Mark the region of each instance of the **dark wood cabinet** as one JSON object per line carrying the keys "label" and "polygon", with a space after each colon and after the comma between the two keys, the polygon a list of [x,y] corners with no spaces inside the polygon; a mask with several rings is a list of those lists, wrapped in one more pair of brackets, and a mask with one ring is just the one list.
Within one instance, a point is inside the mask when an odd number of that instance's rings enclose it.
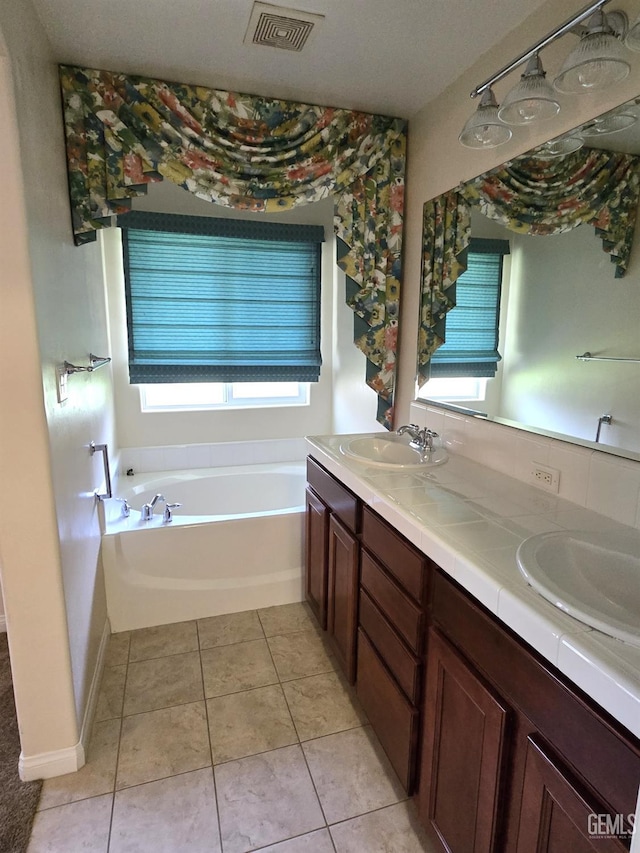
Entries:
{"label": "dark wood cabinet", "polygon": [[628,849],[640,779],[640,742],[386,522],[313,459],[309,458],[306,527],[306,598],[323,628],[327,630],[335,655],[355,689],[372,726],[407,793],[414,794],[419,816],[439,853],[622,853]]}
{"label": "dark wood cabinet", "polygon": [[488,853],[495,850],[499,832],[504,770],[507,752],[508,707],[437,631],[431,629],[428,644],[420,789],[417,801],[419,814],[424,827],[451,853]]}
{"label": "dark wood cabinet", "polygon": [[328,580],[327,567],[327,554],[330,510],[311,489],[307,487],[306,491],[305,572],[305,589],[306,599],[323,629],[327,629],[327,584]]}
{"label": "dark wood cabinet", "polygon": [[307,465],[305,567],[305,596],[322,629],[327,631],[335,655],[350,682],[354,684],[356,673],[356,654],[358,601],[361,512],[360,502],[348,489],[313,459],[308,458]]}
{"label": "dark wood cabinet", "polygon": [[327,630],[332,643],[334,653],[350,683],[354,683],[356,674],[356,642],[359,572],[359,543],[357,538],[341,524],[335,515],[331,515],[329,522],[328,553],[327,620]]}
{"label": "dark wood cabinet", "polygon": [[536,735],[527,738],[526,761],[520,811],[516,853],[539,853],[544,850],[553,853],[626,853],[628,848],[614,833],[624,829],[623,824],[615,825],[621,818],[610,818],[604,805],[591,796],[554,755],[551,749]]}

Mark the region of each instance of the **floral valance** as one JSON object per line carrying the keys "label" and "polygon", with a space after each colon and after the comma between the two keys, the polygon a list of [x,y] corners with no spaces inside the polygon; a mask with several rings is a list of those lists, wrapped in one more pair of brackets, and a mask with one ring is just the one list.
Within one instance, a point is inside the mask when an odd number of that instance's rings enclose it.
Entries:
{"label": "floral valance", "polygon": [[396,118],[240,94],[103,71],[60,66],[73,227],[76,244],[93,241],[97,229],[110,225],[112,216],[129,210],[132,198],[145,193],[148,185],[166,178],[203,199],[229,207],[272,212],[334,196],[335,200],[335,228],[339,241],[338,262],[349,278],[348,302],[356,313],[355,342],[368,358],[367,382],[379,395],[378,419],[390,428],[394,393],[406,139],[406,121]]}
{"label": "floral valance", "polygon": [[640,157],[597,149],[583,149],[564,157],[543,159],[524,155],[425,204],[423,218],[423,260],[421,283],[421,312],[418,343],[417,375],[420,386],[428,380],[430,355],[444,342],[446,313],[455,306],[455,281],[464,270],[464,254],[470,239],[470,214],[472,206],[512,231],[541,236],[564,233],[584,223],[592,225],[615,265],[615,278],[625,275],[629,263],[640,196]]}
{"label": "floral valance", "polygon": [[477,205],[482,213],[513,231],[542,236],[567,232],[584,223],[593,225],[616,266],[615,277],[622,277],[628,266],[640,193],[640,157],[603,150],[584,148],[565,157],[543,159],[529,156],[520,157],[500,168],[469,182],[461,188],[461,193],[470,204]]}
{"label": "floral valance", "polygon": [[418,348],[417,381],[420,386],[429,379],[429,364],[431,356],[440,345],[444,343],[446,315],[455,305],[455,283],[466,268],[466,254],[471,234],[470,207],[460,194],[454,190],[425,203],[423,209],[423,235],[420,318]]}

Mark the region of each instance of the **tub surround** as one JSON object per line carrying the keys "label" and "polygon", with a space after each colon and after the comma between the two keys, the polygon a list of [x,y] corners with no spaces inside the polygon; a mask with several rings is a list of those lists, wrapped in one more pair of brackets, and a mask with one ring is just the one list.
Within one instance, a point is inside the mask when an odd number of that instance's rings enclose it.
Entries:
{"label": "tub surround", "polygon": [[482,604],[636,736],[640,738],[640,648],[624,644],[569,617],[531,590],[517,568],[515,553],[520,543],[534,533],[563,529],[619,529],[629,531],[629,526],[583,505],[549,493],[453,452],[448,463],[420,474],[376,468],[351,460],[339,452],[345,436],[314,436],[307,439],[309,454],[477,599]]}

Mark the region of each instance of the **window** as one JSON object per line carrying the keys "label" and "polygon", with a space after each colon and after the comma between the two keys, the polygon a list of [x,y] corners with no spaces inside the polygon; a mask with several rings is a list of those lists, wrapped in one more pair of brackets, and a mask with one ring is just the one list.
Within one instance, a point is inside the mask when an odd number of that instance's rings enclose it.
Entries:
{"label": "window", "polygon": [[183,216],[133,211],[117,219],[122,228],[129,346],[129,375],[131,384],[204,383],[305,383],[318,381],[320,370],[320,292],[322,227],[208,217]]}
{"label": "window", "polygon": [[458,279],[455,285],[456,306],[446,315],[445,342],[432,356],[430,374],[432,378],[475,377],[495,377],[497,363],[501,357],[498,351],[498,330],[503,259],[504,255],[509,253],[509,245],[507,240],[489,240],[472,238],[468,251],[467,269]]}
{"label": "window", "polygon": [[256,408],[283,406],[303,406],[309,403],[309,383],[266,382],[260,383],[246,382],[248,383],[214,383],[154,384],[140,385],[141,407],[143,412],[189,410],[226,409],[247,407]]}

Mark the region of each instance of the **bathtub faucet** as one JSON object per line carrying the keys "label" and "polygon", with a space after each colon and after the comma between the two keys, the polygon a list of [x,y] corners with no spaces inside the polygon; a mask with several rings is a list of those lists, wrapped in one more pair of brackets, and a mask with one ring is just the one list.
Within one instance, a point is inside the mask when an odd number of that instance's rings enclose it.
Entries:
{"label": "bathtub faucet", "polygon": [[158,501],[166,502],[164,496],[158,493],[153,498],[150,502],[144,504],[141,509],[141,516],[143,521],[147,521],[152,519],[153,515],[154,507]]}

